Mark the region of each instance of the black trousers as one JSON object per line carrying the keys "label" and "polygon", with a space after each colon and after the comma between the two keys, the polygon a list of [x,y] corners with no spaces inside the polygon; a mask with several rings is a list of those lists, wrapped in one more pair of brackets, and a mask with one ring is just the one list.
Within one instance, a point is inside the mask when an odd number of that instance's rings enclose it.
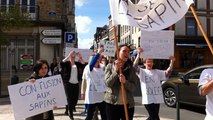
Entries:
{"label": "black trousers", "polygon": [[101,103],[90,104],[86,104],[88,105],[87,111],[88,109],[87,114],[87,116],[85,120],[92,120],[93,118],[93,116],[96,108],[97,106],[99,110],[101,115],[101,120],[107,120],[106,111],[105,106],[105,102],[101,102]]}
{"label": "black trousers", "polygon": [[151,104],[146,104],[144,105],[149,115],[150,116],[146,119],[149,120],[160,120],[159,115],[160,104],[157,104],[153,103]]}
{"label": "black trousers", "polygon": [[79,83],[75,84],[67,83],[66,82],[65,89],[67,96],[68,107],[69,113],[69,115],[72,119],[73,117],[73,111],[75,107],[77,104],[79,96]]}
{"label": "black trousers", "polygon": [[[110,120],[126,120],[125,114],[124,105],[114,105],[106,103],[106,107],[107,119]],[[134,114],[134,107],[130,108],[128,106],[127,104],[127,107],[129,120],[133,120]]]}

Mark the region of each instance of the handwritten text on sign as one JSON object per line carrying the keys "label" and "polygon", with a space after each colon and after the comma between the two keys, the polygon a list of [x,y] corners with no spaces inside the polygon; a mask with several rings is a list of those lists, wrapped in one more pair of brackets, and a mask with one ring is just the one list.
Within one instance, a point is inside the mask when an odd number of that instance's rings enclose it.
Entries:
{"label": "handwritten text on sign", "polygon": [[102,41],[101,40],[100,45],[104,47],[104,50],[103,55],[114,57],[115,55],[116,48],[115,45],[114,41]]}
{"label": "handwritten text on sign", "polygon": [[119,24],[124,25],[128,25],[138,27],[142,30],[152,31],[159,30],[166,28],[180,20],[185,14],[188,10],[189,6],[193,3],[193,0],[141,0],[136,4],[135,4],[129,0],[110,0],[110,13],[111,11],[113,25],[117,25]]}
{"label": "handwritten text on sign", "polygon": [[169,59],[170,56],[174,56],[174,31],[154,31],[150,32],[146,31],[142,31],[141,38],[141,43],[140,45],[143,49],[145,51],[141,54],[142,58],[146,58],[161,59]]}
{"label": "handwritten text on sign", "polygon": [[67,104],[65,93],[61,76],[60,75],[56,75],[56,76],[49,77],[36,80],[36,83],[26,82],[14,85],[8,86],[10,98],[16,120],[23,120],[23,118],[26,118],[46,111],[51,110],[55,107],[59,106],[63,106]]}

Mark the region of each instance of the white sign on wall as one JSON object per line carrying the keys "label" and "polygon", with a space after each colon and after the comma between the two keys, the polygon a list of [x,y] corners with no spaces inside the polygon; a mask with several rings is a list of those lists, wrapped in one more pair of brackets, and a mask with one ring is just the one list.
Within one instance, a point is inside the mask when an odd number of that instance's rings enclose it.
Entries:
{"label": "white sign on wall", "polygon": [[[84,49],[72,48],[66,47],[65,50],[65,57],[69,55],[70,51],[72,51],[72,50],[76,52],[76,53],[79,52],[81,53],[82,57],[85,62],[88,62],[89,58],[93,53],[94,52],[90,49]],[[79,59],[77,56],[76,57],[75,61],[78,61]]]}
{"label": "white sign on wall", "polygon": [[26,118],[51,110],[55,107],[58,107],[66,105],[67,103],[63,82],[61,76],[62,75],[56,75],[54,76],[48,77],[40,79],[37,79],[34,83],[28,82],[24,82],[19,84],[13,85],[8,86],[10,98],[13,109],[14,115],[16,120],[24,120],[24,118]]}
{"label": "white sign on wall", "polygon": [[141,40],[140,45],[143,49],[144,50],[142,54],[141,55],[142,58],[146,58],[161,59],[169,59],[170,56],[174,56],[174,31],[154,31],[150,32],[146,31],[142,31],[141,34]]}

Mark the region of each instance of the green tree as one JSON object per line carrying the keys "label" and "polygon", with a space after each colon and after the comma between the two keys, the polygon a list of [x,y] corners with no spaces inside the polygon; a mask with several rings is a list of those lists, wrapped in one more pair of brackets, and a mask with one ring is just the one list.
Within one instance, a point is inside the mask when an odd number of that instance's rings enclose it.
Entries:
{"label": "green tree", "polygon": [[30,14],[26,12],[23,12],[23,7],[21,7],[18,5],[13,5],[15,6],[10,6],[8,11],[7,12],[4,6],[0,6],[0,45],[7,43],[7,41],[5,40],[3,36],[4,36],[4,31],[7,31],[13,29],[17,29],[21,27],[26,27],[31,25],[31,24],[30,20],[31,22]]}

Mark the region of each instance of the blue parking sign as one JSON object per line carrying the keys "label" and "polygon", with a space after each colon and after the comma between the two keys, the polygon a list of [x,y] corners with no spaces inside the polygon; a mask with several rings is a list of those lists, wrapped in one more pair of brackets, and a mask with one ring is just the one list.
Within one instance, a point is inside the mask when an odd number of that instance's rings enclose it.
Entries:
{"label": "blue parking sign", "polygon": [[65,37],[65,42],[68,43],[73,43],[75,41],[76,37],[76,36],[75,32],[65,32],[64,39]]}

